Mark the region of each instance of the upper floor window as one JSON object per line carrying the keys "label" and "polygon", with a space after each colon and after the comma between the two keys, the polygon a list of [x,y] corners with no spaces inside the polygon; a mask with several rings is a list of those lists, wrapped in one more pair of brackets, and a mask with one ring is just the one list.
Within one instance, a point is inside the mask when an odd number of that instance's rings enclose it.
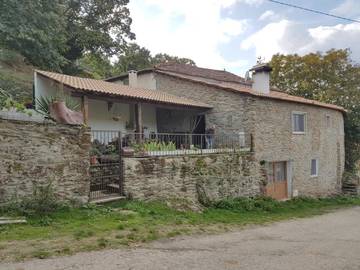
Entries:
{"label": "upper floor window", "polygon": [[300,112],[293,112],[292,115],[292,127],[293,133],[298,134],[304,134],[306,129],[306,113]]}

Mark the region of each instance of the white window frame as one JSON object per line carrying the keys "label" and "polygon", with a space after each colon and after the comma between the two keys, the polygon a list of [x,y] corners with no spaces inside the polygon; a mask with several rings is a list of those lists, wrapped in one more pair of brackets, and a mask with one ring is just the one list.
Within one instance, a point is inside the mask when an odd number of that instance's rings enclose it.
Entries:
{"label": "white window frame", "polygon": [[[297,111],[293,111],[291,115],[291,119],[292,131],[293,134],[306,134],[307,128],[307,113],[305,112]],[[304,117],[304,131],[295,131],[294,128],[295,130],[294,121],[294,115],[303,115]]]}
{"label": "white window frame", "polygon": [[[310,176],[313,177],[317,177],[319,174],[319,159],[315,158],[312,158],[310,162]],[[316,161],[315,165],[316,163],[316,174],[312,174],[312,161],[314,160]]]}

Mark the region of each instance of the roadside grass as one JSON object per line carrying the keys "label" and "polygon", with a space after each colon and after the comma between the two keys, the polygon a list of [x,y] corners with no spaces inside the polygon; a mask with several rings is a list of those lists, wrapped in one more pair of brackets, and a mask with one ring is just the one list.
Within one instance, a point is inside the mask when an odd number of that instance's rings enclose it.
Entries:
{"label": "roadside grass", "polygon": [[[64,208],[44,217],[29,217],[26,224],[0,226],[0,261],[6,261],[21,260],[29,258],[45,258],[53,256],[73,254],[77,252],[136,245],[137,244],[163,238],[174,237],[180,235],[207,233],[218,233],[236,229],[248,225],[264,224],[289,219],[307,217],[324,213],[340,208],[360,205],[360,197],[337,197],[320,199],[300,198],[283,202],[279,202],[266,198],[247,199],[243,198],[223,200],[211,205],[202,212],[178,211],[168,207],[161,202],[120,201],[100,206],[92,205],[87,205],[80,208]],[[10,214],[12,213],[0,213],[0,215]]]}

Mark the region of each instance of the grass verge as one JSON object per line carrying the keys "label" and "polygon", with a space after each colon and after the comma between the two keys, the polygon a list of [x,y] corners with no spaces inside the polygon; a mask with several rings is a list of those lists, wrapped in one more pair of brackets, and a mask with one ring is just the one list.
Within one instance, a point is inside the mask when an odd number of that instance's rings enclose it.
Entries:
{"label": "grass verge", "polygon": [[320,214],[340,208],[360,205],[360,197],[335,197],[333,198],[320,199],[300,198],[283,202],[278,202],[266,198],[246,199],[242,198],[225,200],[215,203],[200,213],[188,211],[183,212],[172,209],[160,202],[150,202],[128,201],[116,202],[101,206],[87,205],[80,208],[66,208],[59,210],[45,217],[29,217],[28,224],[0,226],[0,261],[8,261],[21,260],[29,258],[45,258],[53,256],[73,254],[80,251],[86,251],[127,246],[162,238],[188,234],[207,233],[218,233],[253,224],[263,224],[287,219],[307,217]]}

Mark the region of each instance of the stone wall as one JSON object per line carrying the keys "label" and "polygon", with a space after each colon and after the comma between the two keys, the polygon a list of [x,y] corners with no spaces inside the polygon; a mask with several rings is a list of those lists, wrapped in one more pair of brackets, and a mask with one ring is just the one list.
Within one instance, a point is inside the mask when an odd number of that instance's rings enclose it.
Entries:
{"label": "stone wall", "polygon": [[217,134],[232,134],[245,131],[247,144],[248,144],[250,140],[248,136],[251,132],[250,128],[251,128],[253,120],[253,115],[247,113],[251,108],[254,102],[254,98],[251,96],[239,93],[228,91],[220,90],[216,88],[193,82],[160,74],[156,74],[157,89],[172,94],[203,102],[214,107],[212,109],[206,112],[206,126],[209,127],[215,125]]}
{"label": "stone wall", "polygon": [[193,202],[213,200],[229,197],[254,196],[261,194],[262,186],[264,179],[263,173],[259,163],[255,161],[252,153],[248,152],[238,152],[240,153],[184,156],[160,157],[132,158],[124,158],[124,173],[125,177],[124,188],[126,195],[138,199],[152,199],[176,198],[189,200]]}
{"label": "stone wall", "polygon": [[[313,106],[268,99],[262,99],[258,98],[251,109],[255,112],[255,117],[253,133],[255,138],[254,145],[255,157],[257,160],[274,161],[291,161],[292,165],[292,191],[301,196],[324,196],[333,194],[339,192],[341,187],[341,181],[344,170],[344,161],[345,157],[344,148],[344,125],[343,116],[341,112],[334,110]],[[292,131],[292,112],[306,112],[306,128],[305,134],[294,134]],[[319,163],[319,171],[318,176],[314,177],[310,176],[311,159],[318,159]]]}
{"label": "stone wall", "polygon": [[[220,89],[161,74],[156,74],[157,89],[181,96],[204,102],[214,107],[206,113],[206,126],[214,124],[218,127],[216,133],[226,133],[244,131],[247,137],[247,144],[249,144],[249,134],[253,134],[255,158],[259,162],[287,161],[291,166],[291,175],[288,175],[290,188],[289,197],[297,194],[301,196],[324,196],[340,192],[341,181],[344,168],[344,124],[342,112],[321,107],[266,98],[256,97]],[[292,134],[292,111],[306,112],[307,125],[305,134]],[[319,159],[319,174],[315,177],[310,177],[310,169],[311,159]],[[331,120],[328,124],[327,116]]]}
{"label": "stone wall", "polygon": [[0,119],[0,203],[7,202],[16,195],[20,197],[32,194],[34,184],[39,185],[44,185],[51,182],[56,195],[63,200],[73,200],[83,202],[87,202],[89,193],[89,161],[90,133],[88,129],[80,126],[58,125],[60,124],[28,122]]}

